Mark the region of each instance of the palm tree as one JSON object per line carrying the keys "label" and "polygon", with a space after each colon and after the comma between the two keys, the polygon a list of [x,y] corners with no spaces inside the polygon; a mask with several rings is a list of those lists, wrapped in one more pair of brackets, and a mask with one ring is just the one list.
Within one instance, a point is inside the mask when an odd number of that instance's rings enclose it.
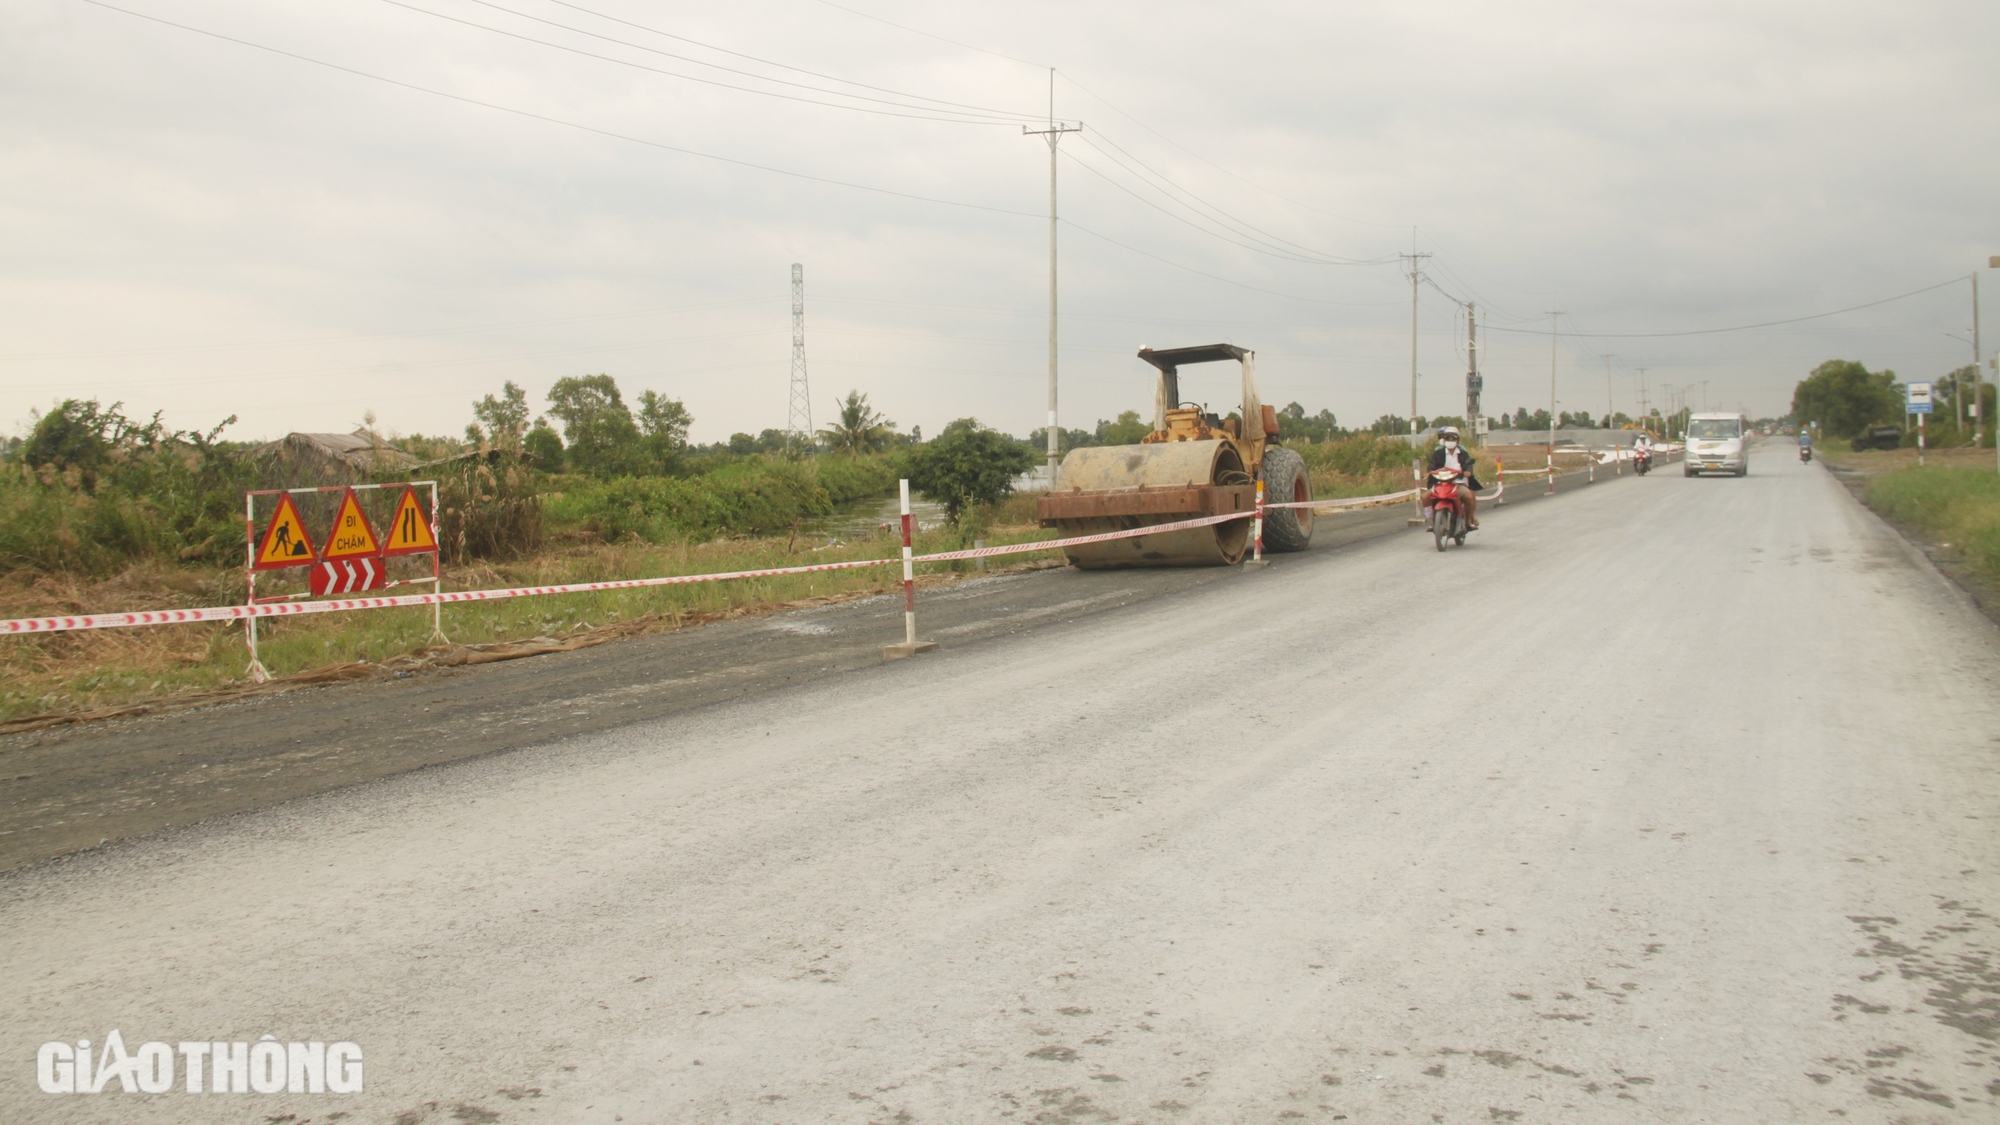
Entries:
{"label": "palm tree", "polygon": [[889,446],[896,424],[869,406],[867,395],[851,390],[844,402],[837,402],[838,421],[823,428],[819,434],[831,451],[859,454],[881,451]]}

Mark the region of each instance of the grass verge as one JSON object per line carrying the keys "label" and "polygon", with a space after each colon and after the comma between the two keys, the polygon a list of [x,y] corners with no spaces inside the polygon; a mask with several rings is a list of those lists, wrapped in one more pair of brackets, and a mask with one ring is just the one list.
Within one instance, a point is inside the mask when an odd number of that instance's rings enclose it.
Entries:
{"label": "grass verge", "polygon": [[1991,467],[1928,465],[1924,467],[1891,468],[1870,477],[1862,490],[1865,503],[1892,521],[1918,529],[1955,554],[1976,577],[1989,586],[2000,585],[2000,475]]}
{"label": "grass verge", "polygon": [[[0,638],[0,723],[110,708],[236,688],[245,683],[248,656],[240,623],[190,624]],[[676,629],[686,624],[811,598],[858,596],[891,590],[901,579],[897,565],[613,592],[523,598],[443,607],[443,631],[454,644],[492,644],[611,628],[627,634]],[[512,563],[478,562],[445,570],[446,590],[542,585],[807,565],[899,555],[899,538],[883,534],[823,548],[785,537],[718,540],[702,543],[584,545]],[[143,561],[107,580],[91,581],[67,575],[17,571],[0,581],[0,618],[239,604],[244,596],[242,571],[170,568]],[[423,607],[315,615],[259,622],[260,656],[274,677],[295,676],[354,662],[377,664],[431,645],[431,609]],[[995,546],[1053,538],[1055,534],[1014,518],[1004,507],[981,537]],[[919,533],[917,554],[958,548],[959,536],[949,529]],[[995,567],[1051,557],[1039,552],[994,559]],[[919,573],[970,571],[975,564],[933,564]]]}

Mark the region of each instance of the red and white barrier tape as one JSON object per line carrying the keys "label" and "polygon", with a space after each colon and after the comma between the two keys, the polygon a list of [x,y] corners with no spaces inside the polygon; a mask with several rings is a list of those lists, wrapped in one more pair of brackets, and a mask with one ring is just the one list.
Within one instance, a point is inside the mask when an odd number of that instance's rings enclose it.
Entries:
{"label": "red and white barrier tape", "polygon": [[407,607],[507,599],[519,597],[601,591],[735,579],[766,577],[887,565],[898,559],[874,559],[796,567],[531,587],[464,591],[369,598],[358,598],[176,610],[0,620],[0,634],[22,634],[210,621],[225,621],[380,608]]}
{"label": "red and white barrier tape", "polygon": [[1411,489],[1393,493],[1340,499],[1281,502],[1268,502],[1263,505],[1266,509],[1300,509],[1309,508],[1317,510],[1368,506],[1398,502],[1417,495],[1419,490]]}
{"label": "red and white barrier tape", "polygon": [[1052,540],[936,553],[916,557],[915,561],[943,561],[984,558],[999,555],[1057,548],[1209,526],[1226,522],[1251,518],[1254,512],[1230,513],[1146,526],[1139,528]]}
{"label": "red and white barrier tape", "polygon": [[[771,577],[891,565],[904,561],[896,557],[779,568],[556,585],[378,597],[211,607],[192,609],[46,617],[0,620],[0,636],[294,616],[305,614],[502,600],[521,597],[607,591],[728,580]],[[1205,526],[1251,517],[1249,513],[1229,513],[1220,515],[1084,536],[916,556],[912,562],[944,561],[1037,551]]]}

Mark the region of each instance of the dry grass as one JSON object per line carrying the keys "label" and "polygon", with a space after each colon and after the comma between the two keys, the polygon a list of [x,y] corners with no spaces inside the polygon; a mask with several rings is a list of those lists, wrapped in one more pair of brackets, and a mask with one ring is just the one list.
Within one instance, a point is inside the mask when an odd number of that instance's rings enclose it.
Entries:
{"label": "dry grass", "polygon": [[[82,712],[239,687],[245,682],[248,659],[243,628],[238,623],[202,623],[0,638],[0,723],[34,716]],[[844,571],[611,592],[523,598],[443,607],[443,630],[457,644],[489,644],[608,628],[624,633],[650,632],[810,598],[858,596],[891,589],[901,573],[888,565]],[[887,534],[824,549],[786,538],[720,540],[697,544],[584,546],[549,552],[515,563],[481,563],[446,569],[445,589],[491,588],[733,571],[896,556],[900,541]],[[0,618],[240,604],[245,588],[240,570],[180,570],[142,562],[107,580],[93,582],[62,575],[17,572],[0,580]],[[312,615],[259,622],[260,656],[273,676],[295,676],[355,662],[380,663],[431,645],[431,610],[426,607]],[[1033,525],[1031,500],[1025,525],[1005,506],[984,536],[993,546],[1053,537]],[[919,534],[917,553],[955,549],[958,534],[948,530]],[[930,572],[967,571],[970,566],[932,565]],[[1047,559],[1028,552],[1006,562]]]}

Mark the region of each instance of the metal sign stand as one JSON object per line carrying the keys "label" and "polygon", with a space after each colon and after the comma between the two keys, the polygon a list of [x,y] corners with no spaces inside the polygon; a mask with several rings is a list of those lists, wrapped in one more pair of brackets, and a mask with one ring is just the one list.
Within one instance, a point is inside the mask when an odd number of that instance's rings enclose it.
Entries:
{"label": "metal sign stand", "polygon": [[1915,415],[1917,419],[1918,456],[1916,461],[1921,468],[1925,463],[1925,417],[1935,409],[1931,382],[1912,382],[1906,384],[1906,413]]}
{"label": "metal sign stand", "polygon": [[[261,496],[296,496],[423,487],[428,490],[430,501],[428,522],[432,547],[428,552],[433,560],[432,576],[384,581],[382,589],[409,584],[429,584],[435,593],[442,593],[441,557],[439,528],[438,481],[429,480],[385,483],[278,489],[250,490],[245,492],[246,536],[246,600],[248,605],[296,601],[312,597],[311,591],[262,597],[257,594],[258,577],[256,499]],[[271,675],[261,661],[258,646],[258,620],[254,615],[245,622],[249,662],[247,673],[252,681],[261,684],[269,681]],[[441,628],[441,602],[433,602],[433,631],[428,640],[437,643],[449,643]],[[321,552],[315,552],[312,557],[299,565],[319,565]],[[387,559],[385,555],[379,560],[384,566],[385,579]]]}

